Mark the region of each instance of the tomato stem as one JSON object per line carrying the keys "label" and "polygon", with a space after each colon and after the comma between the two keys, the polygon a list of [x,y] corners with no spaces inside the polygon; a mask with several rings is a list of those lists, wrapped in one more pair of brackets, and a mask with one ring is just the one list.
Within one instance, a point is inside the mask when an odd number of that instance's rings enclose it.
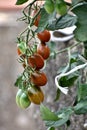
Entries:
{"label": "tomato stem", "polygon": [[71,46],[66,48],[56,52],[54,53],[59,54],[63,52],[68,51],[68,50],[73,48],[79,45],[81,43],[79,42]]}

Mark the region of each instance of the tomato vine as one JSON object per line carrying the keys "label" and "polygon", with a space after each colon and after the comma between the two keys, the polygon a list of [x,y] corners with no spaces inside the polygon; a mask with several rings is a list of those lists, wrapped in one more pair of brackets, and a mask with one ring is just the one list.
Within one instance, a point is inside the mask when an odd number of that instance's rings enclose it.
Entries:
{"label": "tomato vine", "polygon": [[[65,124],[69,121],[70,117],[73,113],[78,115],[87,113],[87,81],[86,76],[87,76],[86,72],[87,66],[87,35],[86,37],[87,31],[87,18],[86,20],[87,12],[87,1],[85,0],[73,0],[68,3],[66,0],[32,0],[34,1],[26,0],[17,0],[16,3],[18,5],[24,4],[24,3],[28,2],[24,9],[23,10],[23,15],[19,20],[25,22],[27,26],[23,32],[21,32],[17,39],[17,51],[19,56],[18,61],[23,65],[24,69],[23,73],[18,77],[15,83],[15,84],[19,89],[16,98],[17,105],[21,108],[26,108],[30,106],[31,102],[40,105],[40,108],[41,116],[49,130],[54,130]],[[56,74],[55,81],[55,86],[57,87],[56,100],[60,99],[59,98],[59,93],[63,92],[66,96],[68,92],[70,87],[76,85],[78,91],[76,97],[75,104],[66,108],[61,109],[60,111],[54,112],[53,112],[48,108],[42,104],[42,103],[44,99],[44,94],[41,89],[42,86],[46,85],[47,81],[47,77],[43,71],[44,64],[47,60],[52,58],[52,56],[56,57],[59,53],[63,53],[65,51],[69,52],[68,53],[68,61],[67,66],[64,66],[59,73],[60,74]],[[51,43],[50,38],[51,36],[50,31],[54,31],[59,29],[63,29],[67,27],[71,27],[75,25],[75,29],[73,33],[74,34],[74,38],[75,44],[71,45],[64,49],[59,51],[55,50],[51,47],[52,41]],[[72,53],[72,49],[78,46],[82,46],[80,54],[77,49],[74,53]],[[83,82],[83,75],[85,75],[85,79]]]}

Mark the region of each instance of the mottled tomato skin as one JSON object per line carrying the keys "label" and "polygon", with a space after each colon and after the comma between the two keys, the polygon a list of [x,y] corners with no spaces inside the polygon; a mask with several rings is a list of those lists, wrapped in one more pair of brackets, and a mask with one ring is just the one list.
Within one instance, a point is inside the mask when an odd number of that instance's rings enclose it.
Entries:
{"label": "mottled tomato skin", "polygon": [[44,100],[44,95],[43,91],[39,88],[35,89],[31,88],[28,92],[28,96],[30,101],[35,104],[40,105]]}
{"label": "mottled tomato skin", "polygon": [[43,42],[48,42],[49,41],[51,36],[49,31],[48,30],[44,30],[44,31],[37,33],[38,38]]}
{"label": "mottled tomato skin", "polygon": [[41,55],[43,58],[44,59],[46,60],[46,58],[47,60],[50,55],[50,50],[48,46],[44,43],[40,43],[39,45],[38,43],[37,49],[37,53]]}
{"label": "mottled tomato skin", "polygon": [[28,108],[29,107],[31,103],[29,99],[27,94],[26,93],[21,90],[23,89],[19,89],[16,95],[16,102],[18,106],[19,107],[23,109]]}
{"label": "mottled tomato skin", "polygon": [[35,72],[31,74],[31,82],[35,85],[39,87],[46,85],[47,81],[47,77],[45,73],[43,72]]}
{"label": "mottled tomato skin", "polygon": [[42,56],[40,54],[36,53],[35,54],[29,57],[28,59],[28,63],[29,65],[37,70],[42,69],[44,65],[44,60]]}

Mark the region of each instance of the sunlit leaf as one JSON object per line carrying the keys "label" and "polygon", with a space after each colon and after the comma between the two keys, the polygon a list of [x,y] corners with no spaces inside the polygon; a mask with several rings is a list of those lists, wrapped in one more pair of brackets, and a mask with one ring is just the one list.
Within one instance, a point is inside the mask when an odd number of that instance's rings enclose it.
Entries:
{"label": "sunlit leaf", "polygon": [[46,107],[42,104],[41,103],[40,110],[42,119],[48,121],[54,121],[58,120],[58,119],[57,115],[53,112],[51,112],[49,108]]}

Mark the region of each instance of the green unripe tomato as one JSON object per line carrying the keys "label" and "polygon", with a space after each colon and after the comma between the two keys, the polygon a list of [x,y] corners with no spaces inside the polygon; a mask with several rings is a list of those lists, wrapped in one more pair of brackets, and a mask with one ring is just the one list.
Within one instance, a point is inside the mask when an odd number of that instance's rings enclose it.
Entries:
{"label": "green unripe tomato", "polygon": [[56,5],[55,6],[57,13],[61,14],[59,15],[64,15],[67,11],[67,7],[65,2],[62,0],[56,0]]}
{"label": "green unripe tomato", "polygon": [[44,3],[44,7],[47,13],[49,14],[53,13],[54,9],[54,4],[52,0],[46,0],[45,5]]}
{"label": "green unripe tomato", "polygon": [[31,103],[26,93],[23,93],[20,98],[20,104],[21,108],[28,108],[26,107],[30,106]]}
{"label": "green unripe tomato", "polygon": [[20,106],[20,98],[23,92],[20,88],[17,92],[16,97],[16,103],[19,108]]}
{"label": "green unripe tomato", "polygon": [[16,102],[17,106],[23,109],[28,107],[31,103],[29,99],[27,94],[20,89],[19,89],[16,95]]}

